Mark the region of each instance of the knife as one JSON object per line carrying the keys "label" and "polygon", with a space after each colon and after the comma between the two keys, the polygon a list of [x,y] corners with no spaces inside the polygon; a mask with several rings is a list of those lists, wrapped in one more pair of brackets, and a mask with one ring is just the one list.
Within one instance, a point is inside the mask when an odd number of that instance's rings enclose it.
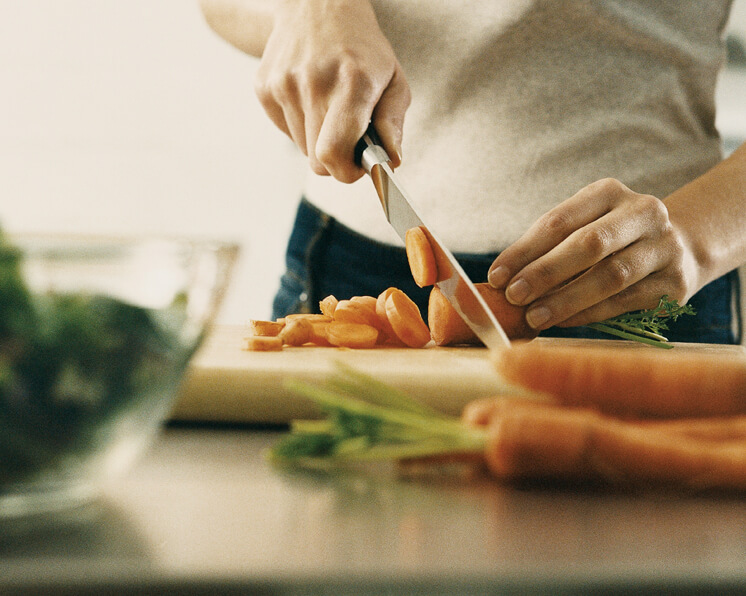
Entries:
{"label": "knife", "polygon": [[504,330],[454,256],[442,242],[429,230],[415,210],[406,192],[396,178],[390,163],[390,159],[372,125],[370,125],[355,149],[355,162],[363,167],[372,180],[382,205],[386,218],[400,238],[404,241],[407,230],[421,226],[429,238],[438,268],[439,280],[436,285],[479,339],[491,350],[510,347],[510,342]]}

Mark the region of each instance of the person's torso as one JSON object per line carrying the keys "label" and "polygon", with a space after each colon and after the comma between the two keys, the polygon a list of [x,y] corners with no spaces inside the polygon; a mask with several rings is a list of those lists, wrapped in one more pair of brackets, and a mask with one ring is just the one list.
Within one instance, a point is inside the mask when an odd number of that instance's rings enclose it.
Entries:
{"label": "person's torso", "polygon": [[[724,57],[722,35],[731,0],[570,0],[561,2],[530,0],[491,0],[455,2],[448,0],[373,0],[381,28],[394,47],[412,89],[413,101],[405,119],[403,164],[397,173],[414,199],[423,218],[453,250],[463,252],[498,251],[512,242],[540,215],[587,184],[603,177],[617,178],[634,190],[663,197],[713,166],[720,158],[720,141],[714,126],[714,88]],[[366,178],[348,186],[327,177],[309,176],[306,192],[308,199],[352,229],[384,242],[398,242],[385,221],[371,182]]]}

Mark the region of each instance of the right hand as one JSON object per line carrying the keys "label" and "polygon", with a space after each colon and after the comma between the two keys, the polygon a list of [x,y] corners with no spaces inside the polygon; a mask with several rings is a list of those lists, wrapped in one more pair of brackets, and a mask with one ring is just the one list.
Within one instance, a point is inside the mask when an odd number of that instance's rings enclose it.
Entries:
{"label": "right hand", "polygon": [[317,175],[330,175],[343,182],[354,182],[365,172],[354,163],[354,147],[372,121],[395,168],[401,162],[401,145],[404,116],[411,100],[409,86],[391,46],[379,28],[374,12],[368,0],[281,0],[276,11],[273,29],[264,51],[256,80],[256,91],[260,101],[271,120],[294,141],[309,159],[310,166]]}

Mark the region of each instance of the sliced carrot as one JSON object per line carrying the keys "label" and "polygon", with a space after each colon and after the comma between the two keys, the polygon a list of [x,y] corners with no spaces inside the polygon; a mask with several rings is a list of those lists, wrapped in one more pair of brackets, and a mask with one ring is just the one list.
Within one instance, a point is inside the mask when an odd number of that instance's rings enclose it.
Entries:
{"label": "sliced carrot", "polygon": [[389,287],[380,294],[376,300],[376,313],[378,317],[381,331],[379,338],[379,343],[385,343],[394,345],[403,346],[404,344],[396,334],[388,319],[386,311],[386,298],[397,288]]}
{"label": "sliced carrot", "polygon": [[338,299],[333,295],[329,295],[320,301],[319,305],[321,313],[326,316],[333,317],[336,307],[338,303]]}
{"label": "sliced carrot", "polygon": [[428,237],[426,233],[422,227],[412,227],[405,234],[405,248],[409,266],[415,283],[420,287],[425,287],[435,284],[438,280],[438,271],[435,256]]}
{"label": "sliced carrot", "polygon": [[299,319],[305,319],[311,322],[329,322],[334,319],[329,315],[317,313],[296,313],[292,314],[289,314],[284,317],[285,324],[292,320]]}
{"label": "sliced carrot", "polygon": [[370,307],[365,301],[353,299],[346,300],[340,300],[335,310],[334,316],[334,320],[338,322],[365,324],[376,328],[380,327],[380,322],[374,308]]}
{"label": "sliced carrot", "polygon": [[358,303],[371,310],[375,312],[377,299],[375,297],[367,295],[361,295],[355,296],[349,299],[353,302]]}
{"label": "sliced carrot", "polygon": [[[428,306],[428,324],[434,342],[439,345],[477,344],[481,343],[473,332],[438,288],[434,287],[431,291]],[[533,339],[538,333],[527,324],[525,317],[525,307],[516,306],[509,303],[505,297],[504,291],[496,289],[486,283],[478,283],[474,285],[505,331],[506,335],[511,339]]]}
{"label": "sliced carrot", "polygon": [[308,318],[296,318],[288,321],[280,333],[278,337],[282,340],[283,344],[293,346],[300,346],[310,341],[313,333],[313,325]]}
{"label": "sliced carrot", "polygon": [[418,348],[424,347],[431,339],[430,332],[422,317],[417,305],[402,291],[398,289],[392,289],[385,300],[385,309],[387,318],[396,336],[405,344],[411,347]]}
{"label": "sliced carrot", "polygon": [[746,444],[708,442],[668,433],[633,422],[618,420],[588,409],[577,409],[541,404],[529,404],[522,400],[499,399],[487,419],[488,442],[485,452],[486,463],[495,476],[505,479],[532,479],[551,478],[565,480],[603,481],[615,484],[664,485],[697,489],[745,489],[746,485]]}
{"label": "sliced carrot", "polygon": [[327,347],[332,345],[328,340],[328,328],[331,323],[329,322],[312,322],[312,331],[308,342],[317,346]]}
{"label": "sliced carrot", "polygon": [[260,320],[250,320],[250,326],[252,331],[252,335],[261,336],[277,336],[282,330],[284,326],[284,322]]}
{"label": "sliced carrot", "polygon": [[333,345],[340,347],[354,348],[359,349],[372,348],[376,345],[378,337],[378,330],[371,326],[365,324],[349,323],[335,321],[328,324],[327,331],[327,340]]}
{"label": "sliced carrot", "polygon": [[746,414],[746,359],[736,356],[731,357],[720,354],[654,350],[644,346],[599,345],[595,347],[558,345],[530,342],[502,351],[496,359],[497,371],[509,382],[553,396],[560,402],[567,405],[595,407],[607,412],[629,417],[695,417]]}
{"label": "sliced carrot", "polygon": [[250,351],[279,351],[283,349],[283,341],[277,336],[260,336],[250,336],[245,339],[244,349]]}

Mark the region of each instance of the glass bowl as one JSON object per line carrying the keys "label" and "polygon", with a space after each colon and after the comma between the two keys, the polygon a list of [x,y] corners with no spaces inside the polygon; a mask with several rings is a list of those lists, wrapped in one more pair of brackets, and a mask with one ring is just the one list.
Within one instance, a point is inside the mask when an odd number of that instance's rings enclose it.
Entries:
{"label": "glass bowl", "polygon": [[239,247],[229,243],[186,239],[32,236],[0,237],[0,518],[47,512],[80,504],[96,496],[105,482],[124,471],[155,435],[167,417],[188,364],[209,329],[228,284]]}

